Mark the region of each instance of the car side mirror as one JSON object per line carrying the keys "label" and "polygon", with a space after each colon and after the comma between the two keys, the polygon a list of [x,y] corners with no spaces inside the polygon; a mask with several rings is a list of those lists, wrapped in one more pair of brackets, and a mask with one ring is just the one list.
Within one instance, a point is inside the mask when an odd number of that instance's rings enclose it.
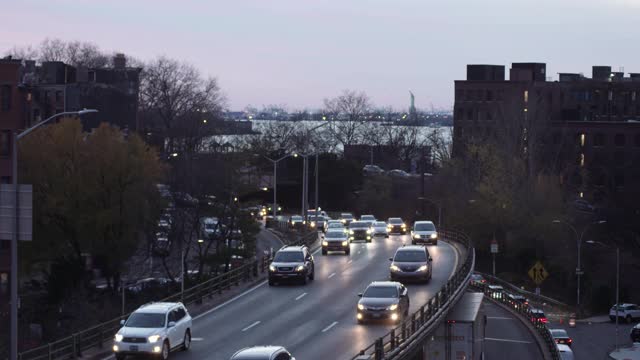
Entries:
{"label": "car side mirror", "polygon": [[389,261],[393,261],[393,258],[389,258]]}
{"label": "car side mirror", "polygon": [[174,327],[176,326],[176,322],[174,321],[170,321],[172,322],[169,322],[167,327],[169,328]]}
{"label": "car side mirror", "polygon": [[430,262],[434,261],[433,260],[432,256],[431,258],[430,256],[428,260],[430,261],[428,262]]}
{"label": "car side mirror", "polygon": [[363,297],[363,293],[358,293],[357,296],[359,297]]}
{"label": "car side mirror", "polygon": [[123,326],[124,326],[126,321],[123,319],[124,320],[120,320],[120,325]]}

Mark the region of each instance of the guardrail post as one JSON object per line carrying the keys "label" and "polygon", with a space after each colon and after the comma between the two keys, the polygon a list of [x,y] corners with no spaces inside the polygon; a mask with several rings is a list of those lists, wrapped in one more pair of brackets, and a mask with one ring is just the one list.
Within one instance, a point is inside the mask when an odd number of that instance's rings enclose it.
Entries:
{"label": "guardrail post", "polygon": [[420,326],[422,326],[425,322],[425,315],[424,306],[422,306],[419,311],[420,311]]}
{"label": "guardrail post", "polygon": [[51,360],[52,360],[52,344],[50,343],[48,343],[48,359]]}
{"label": "guardrail post", "polygon": [[391,348],[392,350],[396,348],[397,344],[396,345],[396,340],[395,329],[392,329],[390,333],[390,340]]}
{"label": "guardrail post", "polygon": [[402,322],[401,331],[401,343],[403,343],[405,342],[407,337],[406,330],[406,326],[405,322]]}
{"label": "guardrail post", "polygon": [[375,345],[375,360],[383,360],[384,358],[384,349],[383,338],[380,338],[376,340]]}
{"label": "guardrail post", "polygon": [[77,358],[76,343],[76,336],[75,333],[72,337],[73,343],[72,349],[73,353],[73,355],[72,355],[74,359]]}
{"label": "guardrail post", "polygon": [[103,347],[104,329],[102,325],[101,324],[99,327],[99,333],[98,346],[101,350]]}

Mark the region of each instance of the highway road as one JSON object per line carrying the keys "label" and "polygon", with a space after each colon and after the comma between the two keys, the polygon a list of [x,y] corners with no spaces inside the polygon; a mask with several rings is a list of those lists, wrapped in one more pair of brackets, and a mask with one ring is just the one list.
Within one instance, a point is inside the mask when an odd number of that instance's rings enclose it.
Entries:
{"label": "highway road", "polygon": [[486,359],[497,360],[508,360],[512,359],[529,360],[538,360],[544,358],[538,347],[533,336],[527,328],[513,314],[499,306],[485,299],[484,304],[485,311],[487,318],[487,325],[485,331],[485,343]]}
{"label": "highway road", "polygon": [[[299,359],[344,359],[349,358],[391,329],[392,325],[378,324],[357,325],[355,317],[357,296],[371,281],[388,279],[389,257],[393,256],[396,249],[405,242],[410,242],[409,235],[375,239],[371,244],[360,243],[352,244],[351,255],[333,254],[322,256],[318,250],[314,255],[316,270],[315,280],[306,285],[284,285],[270,287],[264,282],[211,311],[203,313],[194,320],[192,348],[188,352],[172,353],[174,359],[222,360],[230,358],[236,350],[255,345],[283,345]],[[429,251],[434,260],[433,278],[429,284],[408,285],[412,312],[428,301],[448,280],[460,260],[457,250],[442,240],[437,247],[430,246]]]}

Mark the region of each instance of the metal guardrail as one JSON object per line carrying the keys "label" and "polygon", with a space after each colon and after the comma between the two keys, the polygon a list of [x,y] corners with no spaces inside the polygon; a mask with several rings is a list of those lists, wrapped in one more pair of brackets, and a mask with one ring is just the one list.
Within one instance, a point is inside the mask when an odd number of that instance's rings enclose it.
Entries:
{"label": "metal guardrail", "polygon": [[521,317],[526,321],[531,323],[544,341],[544,345],[548,350],[553,360],[562,360],[555,342],[546,324],[540,321],[538,321],[530,314],[531,307],[527,305],[516,303],[516,304],[509,302],[505,292],[495,292],[489,289],[487,285],[499,285],[503,286],[504,281],[500,281],[500,283],[481,283],[473,282],[469,285],[475,289],[484,292],[487,297],[494,301],[502,303],[511,308]]}
{"label": "metal guardrail", "polygon": [[440,236],[448,240],[457,242],[467,247],[467,255],[464,261],[451,278],[429,301],[408,317],[404,319],[399,325],[383,336],[379,338],[372,344],[358,353],[352,360],[364,359],[389,360],[409,359],[421,346],[421,340],[431,333],[463,294],[467,286],[475,264],[475,254],[469,238],[463,233],[453,230],[439,230]]}
{"label": "metal guardrail", "polygon": [[[112,340],[114,335],[120,327],[120,320],[126,319],[131,313],[116,318],[39,347],[33,348],[20,353],[18,357],[19,360],[62,360],[79,358],[83,352],[96,347],[101,349]],[[220,294],[224,291],[243,282],[252,280],[265,273],[270,261],[267,256],[259,260],[255,260],[230,271],[217,276],[185,290],[174,294],[159,301],[162,302],[182,302],[186,305],[203,302],[204,300]]]}

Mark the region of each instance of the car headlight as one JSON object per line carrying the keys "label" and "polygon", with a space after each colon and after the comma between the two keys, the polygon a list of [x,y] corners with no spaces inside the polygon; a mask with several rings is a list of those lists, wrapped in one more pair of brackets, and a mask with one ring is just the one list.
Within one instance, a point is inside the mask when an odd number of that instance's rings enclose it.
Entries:
{"label": "car headlight", "polygon": [[298,272],[304,271],[304,267],[303,265],[299,265],[296,269],[297,273]]}
{"label": "car headlight", "polygon": [[365,306],[361,305],[363,304],[358,304],[357,306],[359,310],[365,310]]}
{"label": "car headlight", "polygon": [[151,335],[153,336],[149,336],[148,339],[149,343],[154,343],[156,342],[160,339],[160,335]]}
{"label": "car headlight", "polygon": [[394,304],[390,306],[386,309],[392,311],[393,311],[397,309],[398,308],[398,304]]}
{"label": "car headlight", "polygon": [[115,341],[117,342],[121,342],[123,339],[123,335],[119,334],[116,334],[115,337]]}
{"label": "car headlight", "polygon": [[400,268],[394,264],[393,263],[390,267],[390,270],[393,271],[400,271]]}
{"label": "car headlight", "polygon": [[354,234],[355,234],[354,230],[349,230],[349,234],[353,235]]}
{"label": "car headlight", "polygon": [[270,265],[269,267],[269,271],[274,272],[276,271],[276,267],[274,265]]}
{"label": "car headlight", "polygon": [[417,269],[419,270],[417,271],[426,271],[428,269],[427,265],[423,265]]}
{"label": "car headlight", "polygon": [[367,232],[367,234],[369,234],[373,233],[373,230],[372,229],[368,229]]}
{"label": "car headlight", "polygon": [[415,234],[413,235],[414,239],[420,239],[420,235],[419,234]]}
{"label": "car headlight", "polygon": [[401,227],[406,228],[406,224],[403,223],[402,225],[401,223]]}
{"label": "car headlight", "polygon": [[316,225],[316,223],[315,222],[311,222],[310,225],[311,227],[315,227]]}
{"label": "car headlight", "polygon": [[344,224],[345,222],[346,224],[346,219],[341,219],[340,221]]}
{"label": "car headlight", "polygon": [[347,246],[348,245],[348,241],[342,241],[342,246]]}
{"label": "car headlight", "polygon": [[324,246],[328,246],[329,245],[328,241],[323,241],[322,244]]}
{"label": "car headlight", "polygon": [[436,239],[437,237],[437,233],[434,233],[430,235],[431,239]]}

